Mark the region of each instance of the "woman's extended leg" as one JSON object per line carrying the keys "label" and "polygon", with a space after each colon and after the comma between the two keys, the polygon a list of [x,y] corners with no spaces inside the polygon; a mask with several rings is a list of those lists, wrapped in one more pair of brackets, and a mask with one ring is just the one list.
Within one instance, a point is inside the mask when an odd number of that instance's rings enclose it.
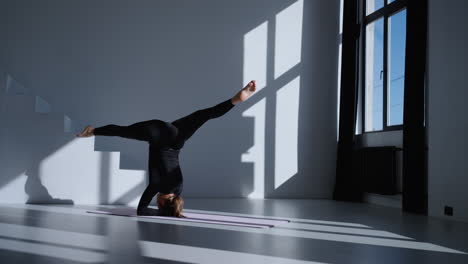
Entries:
{"label": "woman's extended leg", "polygon": [[222,116],[234,107],[230,99],[214,106],[206,109],[198,110],[194,112],[189,115],[172,122],[172,124],[178,128],[179,132],[182,137],[184,141],[188,140],[195,132],[198,129],[208,120]]}
{"label": "woman's extended leg", "polygon": [[198,129],[208,120],[220,117],[226,113],[233,108],[236,104],[241,102],[247,100],[250,96],[256,89],[255,85],[255,81],[251,81],[247,86],[240,90],[234,97],[216,105],[215,106],[196,111],[187,116],[179,119],[172,122],[172,124],[178,128],[183,137],[184,141],[188,140],[195,132]]}
{"label": "woman's extended leg", "polygon": [[81,133],[76,136],[80,137],[86,137],[94,135],[101,136],[117,136],[125,138],[134,139],[144,141],[148,141],[149,131],[149,126],[155,121],[151,120],[140,122],[127,126],[123,126],[112,124],[107,125],[95,128],[90,127],[92,126],[87,126]]}

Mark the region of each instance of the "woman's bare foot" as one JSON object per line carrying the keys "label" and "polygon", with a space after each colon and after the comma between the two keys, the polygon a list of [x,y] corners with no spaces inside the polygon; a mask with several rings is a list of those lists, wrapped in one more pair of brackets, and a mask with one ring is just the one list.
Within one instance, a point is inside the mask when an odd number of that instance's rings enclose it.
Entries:
{"label": "woman's bare foot", "polygon": [[256,89],[256,85],[255,80],[252,80],[231,99],[232,104],[235,105],[246,100],[254,93]]}
{"label": "woman's bare foot", "polygon": [[89,137],[93,135],[94,128],[88,125],[88,126],[85,127],[82,132],[76,135],[78,137]]}

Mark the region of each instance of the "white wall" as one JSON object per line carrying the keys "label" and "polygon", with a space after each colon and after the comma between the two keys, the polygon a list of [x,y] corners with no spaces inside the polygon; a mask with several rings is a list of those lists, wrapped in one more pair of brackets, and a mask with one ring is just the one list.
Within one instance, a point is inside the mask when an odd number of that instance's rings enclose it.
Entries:
{"label": "white wall", "polygon": [[445,205],[454,207],[454,216],[448,218],[463,220],[468,220],[468,141],[467,137],[468,127],[468,104],[466,103],[468,96],[467,86],[468,82],[468,33],[466,29],[468,24],[468,1],[462,0],[429,0],[428,45],[428,95],[427,110],[428,140],[429,154],[428,158],[429,196],[429,215],[443,217]]}
{"label": "white wall", "polygon": [[[245,57],[246,34],[266,23],[265,44],[254,49],[265,50],[265,65],[254,69],[264,68],[266,72],[255,75],[265,79],[266,86],[250,99],[220,119],[208,122],[186,145],[181,154],[181,164],[185,180],[184,195],[191,197],[246,197],[254,191],[254,181],[260,177],[266,197],[306,198],[330,198],[334,184],[336,153],[336,92],[338,37],[339,1],[298,1],[294,0],[272,1],[222,1],[214,0],[192,1],[117,1],[1,0],[3,25],[0,33],[6,41],[0,42],[0,58],[4,66],[4,74],[9,74],[30,90],[31,96],[38,95],[47,101],[55,115],[66,115],[81,124],[103,125],[109,123],[125,125],[148,119],[173,120],[200,108],[213,105],[232,96],[245,82],[244,66],[251,57]],[[55,143],[29,144],[22,150],[15,149],[16,144],[11,144],[2,162],[29,150],[38,155],[18,162],[10,171],[1,171],[0,196],[4,186],[22,175],[23,167],[46,168],[47,173],[37,170],[36,177],[53,198],[71,200],[75,203],[113,202],[109,197],[112,188],[102,188],[102,184],[119,183],[118,177],[113,179],[113,173],[127,173],[146,170],[147,147],[144,143],[121,139],[99,137],[90,147],[91,155],[84,143],[74,143],[71,133],[49,139]],[[94,192],[105,192],[105,197],[93,193],[93,200],[86,200],[84,193],[74,192],[68,195],[60,191],[62,177],[80,177],[74,172],[67,176],[62,165],[83,159],[83,154],[96,157],[80,165],[84,170],[83,186],[88,184]],[[277,139],[282,135],[290,136],[292,145],[282,149],[293,151],[287,160],[275,160],[275,144],[288,142],[288,138]],[[291,111],[297,121],[287,122],[297,129],[277,127],[275,122],[284,123],[282,108]],[[122,201],[129,202],[139,197],[139,189],[123,182],[129,189]],[[121,152],[112,160],[119,159],[118,167],[100,157],[107,151]],[[266,146],[252,154],[247,151],[257,144],[254,137],[255,129]],[[291,31],[298,42],[286,44],[274,36],[290,36]],[[6,202],[25,201],[29,197],[21,190],[23,196],[1,199]],[[262,132],[255,123],[263,114],[265,119]],[[17,120],[20,113],[9,110],[9,120]],[[298,79],[297,88],[281,90],[293,81]],[[11,122],[12,130],[20,131],[22,122]],[[28,133],[41,129],[41,122],[36,122]],[[302,30],[297,31],[297,16],[302,16]],[[256,166],[261,162],[265,165],[262,175]],[[283,181],[279,187],[274,184],[278,176]],[[288,166],[294,170],[278,168],[277,164]],[[293,175],[275,175],[284,170]],[[290,47],[289,54],[277,53]],[[75,144],[81,144],[72,151],[66,151]],[[242,160],[249,155],[254,162]],[[34,120],[38,117],[33,112],[30,120]],[[298,10],[303,11],[295,16],[290,15]],[[104,174],[99,168],[109,167]],[[65,153],[51,159],[55,153]],[[282,76],[277,76],[280,65]],[[263,101],[266,108],[258,107]],[[254,62],[263,63],[255,57]],[[13,102],[7,95],[7,102]]]}

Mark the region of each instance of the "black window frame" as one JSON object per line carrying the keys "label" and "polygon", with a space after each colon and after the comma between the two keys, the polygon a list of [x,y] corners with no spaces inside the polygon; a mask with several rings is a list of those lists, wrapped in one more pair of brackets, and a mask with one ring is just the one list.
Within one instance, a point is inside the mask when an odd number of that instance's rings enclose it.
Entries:
{"label": "black window frame", "polygon": [[[387,103],[388,101],[388,78],[388,19],[393,15],[407,8],[407,4],[408,0],[395,0],[389,4],[389,0],[384,0],[384,6],[374,11],[368,15],[366,15],[366,4],[368,0],[361,0],[360,3],[361,14],[360,15],[361,27],[360,42],[362,46],[360,61],[361,59],[360,73],[359,75],[362,81],[360,86],[361,92],[361,117],[360,134],[376,133],[399,130],[403,130],[403,124],[388,126],[388,111]],[[366,122],[365,118],[366,110],[366,93],[365,88],[366,82],[365,78],[366,70],[366,27],[371,23],[381,18],[384,18],[384,27],[383,68],[383,112],[382,110],[383,118],[382,120],[383,124],[382,129],[376,130],[366,131]],[[405,55],[405,61],[408,59]]]}

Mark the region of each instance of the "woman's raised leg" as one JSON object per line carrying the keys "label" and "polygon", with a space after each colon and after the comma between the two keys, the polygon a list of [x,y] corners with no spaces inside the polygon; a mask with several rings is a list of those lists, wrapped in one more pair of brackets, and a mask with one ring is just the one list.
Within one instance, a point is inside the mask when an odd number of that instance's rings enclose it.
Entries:
{"label": "woman's raised leg", "polygon": [[208,108],[196,111],[184,117],[179,119],[172,122],[172,124],[178,128],[179,132],[182,137],[184,141],[188,140],[195,132],[197,130],[207,121],[211,119],[219,117],[223,115],[229,111],[234,106],[229,99],[215,106]]}
{"label": "woman's raised leg", "polygon": [[256,88],[255,81],[251,81],[247,86],[242,89],[233,97],[212,107],[207,108],[195,111],[189,115],[179,119],[172,122],[172,124],[178,128],[183,137],[185,141],[189,139],[205,122],[211,119],[217,118],[222,116],[234,107],[235,105],[248,99],[255,90]]}

